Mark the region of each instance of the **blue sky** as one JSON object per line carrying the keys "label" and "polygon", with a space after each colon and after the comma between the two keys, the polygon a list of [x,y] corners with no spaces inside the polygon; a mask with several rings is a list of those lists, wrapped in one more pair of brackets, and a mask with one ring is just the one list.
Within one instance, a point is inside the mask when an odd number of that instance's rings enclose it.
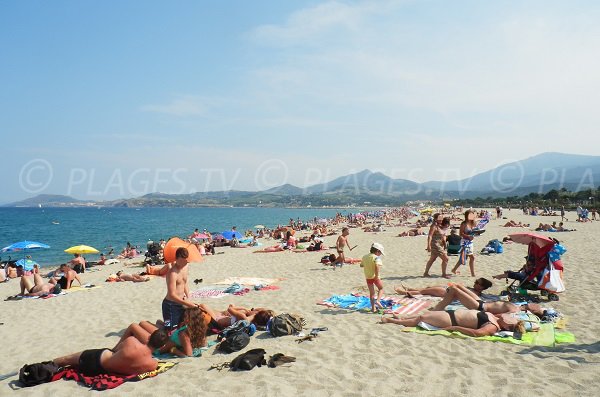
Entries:
{"label": "blue sky", "polygon": [[600,6],[597,2],[427,1],[173,1],[15,1],[0,1],[0,130],[4,144],[0,204],[42,193],[97,199],[137,196],[155,191],[174,193],[229,189],[260,190],[288,183],[303,187],[367,168],[395,177],[420,181],[464,178],[507,162],[549,151],[597,155],[600,93]]}

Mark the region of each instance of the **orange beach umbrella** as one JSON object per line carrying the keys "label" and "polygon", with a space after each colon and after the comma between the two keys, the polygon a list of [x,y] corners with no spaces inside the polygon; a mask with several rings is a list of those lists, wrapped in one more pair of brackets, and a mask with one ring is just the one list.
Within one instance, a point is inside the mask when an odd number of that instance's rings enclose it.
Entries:
{"label": "orange beach umbrella", "polygon": [[177,237],[172,237],[166,244],[163,251],[164,259],[166,263],[170,263],[175,261],[176,257],[176,250],[181,247],[187,248],[189,253],[188,262],[201,262],[203,259],[200,253],[194,243],[187,242]]}

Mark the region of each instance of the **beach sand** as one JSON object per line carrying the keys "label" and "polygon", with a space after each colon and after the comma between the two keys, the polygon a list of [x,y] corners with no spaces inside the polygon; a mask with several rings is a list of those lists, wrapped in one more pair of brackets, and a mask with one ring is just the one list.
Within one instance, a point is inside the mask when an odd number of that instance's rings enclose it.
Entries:
{"label": "beach sand", "polygon": [[[177,366],[156,378],[125,384],[102,395],[156,395],[191,396],[204,394],[261,395],[362,396],[366,395],[465,396],[547,395],[582,396],[600,396],[600,347],[598,325],[600,317],[595,301],[599,280],[596,251],[600,240],[600,221],[582,224],[571,221],[565,225],[578,231],[569,233],[545,233],[561,240],[569,251],[564,255],[566,292],[551,306],[569,317],[567,330],[575,334],[577,342],[553,347],[533,347],[401,332],[401,326],[379,323],[380,315],[326,308],[315,303],[336,294],[345,294],[364,285],[362,269],[357,265],[347,265],[334,271],[318,262],[325,252],[252,254],[253,249],[217,249],[226,252],[190,266],[190,290],[197,289],[191,280],[204,278],[203,287],[230,277],[286,278],[276,284],[282,289],[271,291],[252,291],[246,295],[196,299],[218,309],[225,309],[229,303],[251,307],[261,306],[304,315],[309,327],[329,327],[314,340],[296,344],[294,336],[273,338],[260,331],[253,337],[248,348],[264,348],[270,356],[279,352],[296,357],[298,361],[286,367],[256,368],[249,372],[208,371],[211,365],[229,361],[238,354],[216,354],[213,347],[198,358],[175,359]],[[128,324],[142,320],[155,320],[161,317],[161,303],[166,291],[164,279],[157,277],[146,283],[105,283],[106,276],[120,269],[130,273],[142,270],[121,265],[113,265],[83,275],[85,281],[102,287],[55,298],[0,302],[1,357],[0,375],[17,371],[23,365],[90,348],[113,347]],[[444,278],[421,278],[427,257],[425,237],[395,237],[404,227],[387,227],[386,231],[374,234],[351,228],[350,243],[359,245],[349,256],[360,257],[367,253],[373,240],[382,243],[386,251],[382,276],[386,294],[393,294],[393,287],[401,282],[412,287],[447,283]],[[477,255],[476,270],[478,276],[490,277],[507,269],[519,269],[526,253],[526,245],[506,244],[504,254],[488,256]],[[12,377],[0,382],[0,395],[67,396],[86,392],[86,388],[72,381],[61,381],[13,391],[11,385],[18,377]],[[491,239],[530,229],[499,227],[507,220],[492,220],[475,244],[476,253]],[[505,211],[507,218],[528,223],[550,222],[561,217],[525,217],[519,210]],[[19,292],[18,280],[0,284],[0,298]],[[454,280],[471,286],[473,281],[464,267]],[[504,280],[496,281],[491,291],[497,293],[506,285]],[[439,260],[432,268],[432,275],[440,274]],[[325,238],[327,246],[334,245],[336,236]],[[457,258],[451,257],[450,267]]]}

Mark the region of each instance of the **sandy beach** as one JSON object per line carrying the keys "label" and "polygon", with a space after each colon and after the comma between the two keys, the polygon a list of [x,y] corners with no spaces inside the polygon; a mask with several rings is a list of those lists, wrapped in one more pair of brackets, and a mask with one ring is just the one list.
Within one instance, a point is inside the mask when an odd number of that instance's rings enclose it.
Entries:
{"label": "sandy beach", "polygon": [[[600,280],[595,252],[600,242],[600,222],[577,223],[573,212],[564,226],[578,230],[570,233],[544,233],[559,239],[569,251],[564,255],[566,292],[561,294],[559,302],[543,303],[566,315],[568,320],[567,330],[575,335],[577,342],[549,347],[525,346],[402,332],[399,325],[379,324],[381,315],[323,307],[316,303],[335,294],[346,294],[366,285],[359,265],[347,265],[334,271],[318,262],[325,252],[252,254],[253,249],[219,248],[225,254],[207,257],[203,262],[190,264],[190,280],[203,278],[202,286],[212,285],[229,277],[284,278],[277,283],[279,290],[252,291],[242,296],[195,299],[218,309],[225,309],[229,303],[251,307],[267,307],[277,311],[303,314],[307,321],[307,328],[328,327],[313,340],[297,344],[294,336],[275,338],[258,331],[246,349],[261,347],[270,355],[280,352],[298,359],[288,367],[256,368],[249,372],[209,371],[211,365],[232,360],[238,354],[222,355],[211,348],[198,358],[173,359],[177,364],[173,369],[154,378],[125,384],[113,390],[104,391],[102,395],[154,395],[191,396],[203,394],[262,395],[323,395],[501,396],[531,394],[535,395],[600,396],[600,347],[598,325],[600,314],[595,306],[595,292]],[[114,346],[127,325],[144,319],[153,321],[161,317],[161,303],[166,291],[165,280],[157,276],[145,283],[104,283],[108,275],[122,269],[129,273],[140,272],[141,268],[117,263],[83,275],[83,280],[101,287],[48,299],[26,299],[19,301],[1,301],[0,327],[3,359],[0,363],[0,375],[18,371],[24,364],[42,361],[84,349]],[[386,249],[382,278],[386,295],[395,295],[392,288],[400,283],[413,287],[448,283],[444,278],[421,278],[428,255],[425,249],[426,237],[395,237],[407,227],[387,227],[382,233],[367,233],[352,228],[349,240],[358,247],[349,254],[354,258],[366,254],[372,242],[381,242]],[[488,278],[507,269],[517,270],[522,264],[527,246],[507,243],[503,255],[477,255],[476,274]],[[72,381],[61,381],[13,391],[10,384],[18,378],[14,376],[0,382],[0,395],[63,396],[85,393],[88,389]],[[534,228],[501,228],[507,220],[491,220],[484,235],[475,240],[476,253],[491,239]],[[504,214],[507,218],[534,225],[559,221],[560,217],[532,217],[514,209]],[[0,285],[0,298],[19,293],[18,279]],[[473,281],[464,267],[461,275],[453,277],[452,281],[472,285]],[[506,285],[504,280],[495,280],[490,292],[497,293]],[[324,238],[328,246],[334,246],[336,235]],[[432,275],[440,275],[439,260],[432,268]],[[457,258],[451,257],[450,267]],[[198,287],[191,283],[190,291]]]}

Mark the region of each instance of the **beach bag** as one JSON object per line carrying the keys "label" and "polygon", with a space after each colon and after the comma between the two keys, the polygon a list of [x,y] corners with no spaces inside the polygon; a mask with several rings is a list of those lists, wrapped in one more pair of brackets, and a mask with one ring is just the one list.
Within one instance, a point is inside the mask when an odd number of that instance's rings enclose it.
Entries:
{"label": "beach bag", "polygon": [[230,333],[227,338],[222,340],[216,349],[221,352],[229,354],[230,353],[242,350],[244,348],[249,344],[250,340],[250,336],[246,332],[242,331],[237,331],[239,332]]}
{"label": "beach bag", "polygon": [[29,387],[50,382],[55,374],[59,372],[61,368],[51,361],[42,362],[31,364],[27,364],[22,367],[19,372],[19,383],[25,387]]}
{"label": "beach bag", "polygon": [[562,279],[562,272],[555,268],[553,264],[550,264],[544,271],[538,286],[541,289],[557,293],[564,292],[565,288],[564,283]]}
{"label": "beach bag", "polygon": [[267,363],[264,357],[267,352],[263,349],[258,349],[252,349],[238,356],[230,362],[229,368],[234,371],[241,370],[250,370],[257,366],[260,367]]}
{"label": "beach bag", "polygon": [[306,322],[303,317],[295,314],[283,313],[278,315],[271,318],[267,324],[267,330],[272,336],[276,337],[295,334],[301,331]]}
{"label": "beach bag", "polygon": [[250,336],[252,336],[256,331],[256,326],[248,321],[246,320],[238,320],[232,325],[220,331],[218,336],[218,340],[221,340],[239,332],[244,332]]}

